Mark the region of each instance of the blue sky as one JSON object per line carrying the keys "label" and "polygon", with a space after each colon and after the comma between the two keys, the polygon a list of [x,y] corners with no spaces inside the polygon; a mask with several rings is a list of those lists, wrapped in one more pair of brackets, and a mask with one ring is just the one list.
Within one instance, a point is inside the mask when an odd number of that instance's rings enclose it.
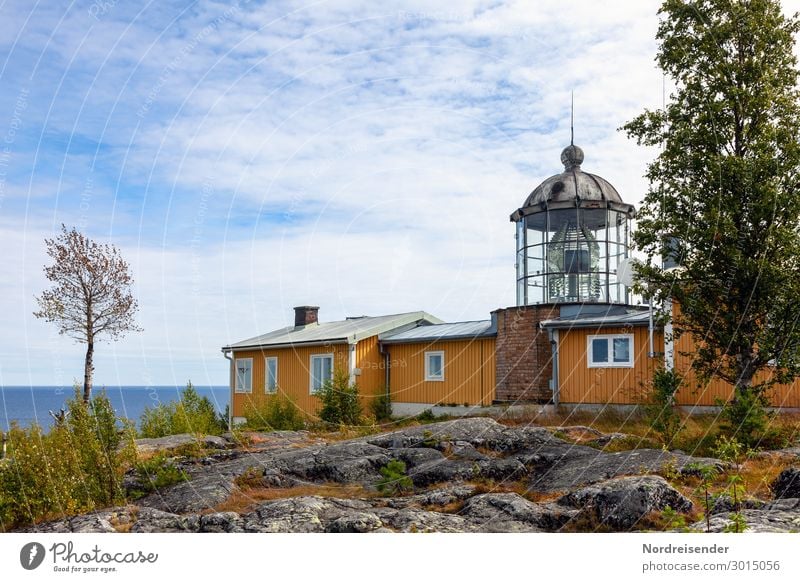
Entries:
{"label": "blue sky", "polygon": [[629,202],[638,203],[646,187],[641,175],[652,154],[629,141],[616,129],[644,108],[661,105],[662,79],[654,64],[657,2],[463,1],[437,5],[430,2],[154,2],[132,5],[111,0],[36,3],[8,0],[0,5],[0,240],[4,250],[0,265],[0,384],[68,384],[81,376],[83,349],[32,316],[35,295],[45,288],[43,239],[65,223],[118,246],[132,264],[143,332],[97,348],[96,381],[100,384],[225,384],[227,367],[219,346],[288,324],[294,304],[319,304],[323,321],[353,315],[425,310],[449,321],[487,318],[489,310],[514,304],[514,232],[508,216],[543,178],[560,171],[559,152],[568,143],[570,90],[575,90],[576,141],[586,152],[585,168],[609,179]]}

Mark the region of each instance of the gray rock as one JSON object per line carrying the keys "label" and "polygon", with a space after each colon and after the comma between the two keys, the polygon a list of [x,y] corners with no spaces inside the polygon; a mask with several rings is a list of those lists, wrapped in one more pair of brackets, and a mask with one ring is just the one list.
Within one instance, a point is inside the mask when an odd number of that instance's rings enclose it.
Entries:
{"label": "gray rock", "polygon": [[383,527],[383,524],[379,517],[373,513],[357,511],[359,512],[348,513],[333,520],[327,528],[327,531],[337,533],[364,533],[376,530]]}
{"label": "gray rock", "polygon": [[399,509],[412,507],[444,506],[464,500],[475,494],[476,486],[466,485],[449,485],[439,489],[435,489],[418,494],[404,497],[390,498],[385,500],[386,506]]}
{"label": "gray rock", "polygon": [[431,448],[401,448],[391,451],[392,456],[402,461],[406,464],[407,470],[427,463],[443,461],[445,457],[439,450]]}
{"label": "gray rock", "polygon": [[493,419],[478,417],[460,419],[407,428],[389,433],[368,437],[364,440],[371,444],[386,449],[406,448],[437,444],[442,441],[466,441],[474,446],[480,445],[489,440],[499,438],[507,429]]}
{"label": "gray rock", "polygon": [[243,532],[242,524],[242,520],[238,514],[234,512],[217,512],[199,516],[199,531],[207,533],[226,533]]}
{"label": "gray rock", "polygon": [[[727,494],[722,494],[714,497],[709,513],[713,515],[734,511],[734,504],[732,498]],[[738,503],[740,504],[740,509],[762,509],[766,504],[766,502],[762,500],[754,498],[746,498]]]}
{"label": "gray rock", "polygon": [[800,498],[800,468],[792,467],[788,467],[782,471],[776,479],[771,483],[770,487],[776,499],[787,498]]}
{"label": "gray rock", "polygon": [[424,533],[451,533],[480,531],[478,527],[458,515],[423,510],[409,509],[396,510],[387,508],[377,508],[375,512],[389,529],[399,532]]}
{"label": "gray rock", "polygon": [[621,476],[657,473],[671,467],[676,471],[682,473],[690,473],[696,471],[697,466],[706,464],[717,466],[721,463],[717,459],[697,458],[656,449],[643,449],[611,453],[606,453],[587,447],[573,445],[565,447],[542,447],[539,451],[527,452],[517,457],[524,463],[535,468],[532,474],[530,485],[533,490],[542,492],[565,491],[586,485]]}
{"label": "gray rock", "polygon": [[679,512],[689,511],[693,508],[692,502],[671,486],[662,477],[650,475],[615,479],[592,485],[569,493],[558,500],[559,504],[580,509],[589,522],[599,527],[606,527],[616,531],[627,531],[633,529],[640,520],[651,512],[663,510],[668,506]]}
{"label": "gray rock", "polygon": [[453,458],[476,461],[480,460],[484,460],[488,458],[487,456],[480,452],[471,444],[465,441],[456,441],[448,444],[448,454]]}
{"label": "gray rock", "polygon": [[190,434],[179,434],[156,438],[150,438],[136,439],[135,443],[138,453],[171,452],[180,448],[192,445],[198,445],[203,448],[210,449],[225,449],[232,445],[225,438],[209,435],[200,437]]}
{"label": "gray rock", "polygon": [[135,522],[129,531],[136,533],[152,533],[156,532],[171,533],[198,531],[197,519],[196,516],[182,516],[152,508],[140,507],[135,516]]}
{"label": "gray rock", "polygon": [[232,477],[213,473],[197,476],[189,482],[183,482],[150,494],[137,502],[142,507],[146,507],[172,513],[181,513],[198,512],[215,507],[227,499],[235,487]]}
{"label": "gray rock", "polygon": [[544,504],[531,502],[515,493],[488,493],[474,496],[467,500],[459,515],[470,521],[480,524],[481,531],[557,531],[577,515],[579,511],[550,503]]}
{"label": "gray rock", "polygon": [[[800,532],[800,499],[785,498],[768,503],[759,509],[745,509],[740,512],[746,523],[745,533],[795,533]],[[733,526],[732,513],[727,512],[711,516],[710,522],[710,531],[717,533],[727,531]],[[696,531],[706,531],[706,521],[699,521],[690,528]]]}

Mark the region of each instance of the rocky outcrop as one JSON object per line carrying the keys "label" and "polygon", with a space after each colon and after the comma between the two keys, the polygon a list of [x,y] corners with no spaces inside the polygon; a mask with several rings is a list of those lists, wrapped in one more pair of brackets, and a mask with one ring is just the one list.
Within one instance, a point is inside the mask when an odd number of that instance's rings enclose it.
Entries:
{"label": "rocky outcrop", "polygon": [[662,477],[650,475],[618,478],[592,485],[570,493],[560,498],[558,503],[581,510],[581,515],[585,517],[590,528],[609,529],[616,531],[627,531],[635,528],[640,521],[654,511],[663,511],[667,506],[678,512],[688,512],[693,508],[692,502],[676,490]]}
{"label": "rocky outcrop", "polygon": [[[558,438],[549,430],[537,427],[507,427],[489,418],[465,418],[334,443],[324,443],[306,433],[273,433],[251,436],[248,447],[215,451],[205,457],[179,457],[174,461],[190,480],[156,491],[138,501],[138,507],[116,508],[38,526],[43,531],[293,532],[472,531],[490,532],[579,531],[584,527],[621,531],[634,530],[649,513],[669,507],[686,512],[692,505],[662,478],[647,474],[697,471],[697,466],[720,462],[652,449],[610,453]],[[388,499],[377,495],[382,468],[394,459],[401,460],[415,489],[409,494]],[[272,496],[282,498],[257,503],[236,512],[218,510],[234,493],[246,501],[249,488],[283,489]],[[144,444],[174,451],[190,442],[181,438]],[[355,492],[358,499],[328,497],[340,485],[346,485],[349,497]],[[585,427],[576,427],[594,440],[603,438]]]}
{"label": "rocky outcrop", "polygon": [[776,499],[791,498],[800,498],[800,468],[792,467],[788,467],[782,471],[778,477],[771,483],[770,487]]}
{"label": "rocky outcrop", "polygon": [[169,453],[191,446],[197,446],[204,449],[225,449],[232,446],[231,442],[221,437],[208,435],[199,437],[191,434],[179,434],[156,438],[144,438],[135,440],[136,449],[139,454],[164,452]]}
{"label": "rocky outcrop", "polygon": [[[800,499],[794,499],[786,498],[764,504],[760,509],[743,509],[740,513],[746,525],[745,532],[752,533],[795,533],[800,532]],[[731,531],[734,525],[731,512],[726,512],[714,515],[710,518],[710,531],[715,533]],[[691,529],[698,531],[706,531],[706,523],[702,521],[693,525]]]}

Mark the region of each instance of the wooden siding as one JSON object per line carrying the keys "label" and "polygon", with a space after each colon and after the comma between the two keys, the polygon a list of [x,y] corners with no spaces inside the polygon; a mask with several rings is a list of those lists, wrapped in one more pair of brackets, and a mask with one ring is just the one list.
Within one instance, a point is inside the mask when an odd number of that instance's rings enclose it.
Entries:
{"label": "wooden siding", "polygon": [[[437,404],[449,404],[490,405],[495,398],[495,338],[476,340],[460,340],[398,344],[387,345],[390,356],[390,384],[392,402]],[[425,355],[429,351],[444,351],[444,381],[425,381]]]}
{"label": "wooden siding", "polygon": [[[675,341],[675,362],[676,368],[687,376],[684,385],[679,392],[677,399],[679,404],[688,406],[697,405],[714,405],[718,400],[725,401],[729,400],[733,394],[733,389],[732,385],[718,378],[713,379],[705,385],[699,385],[694,375],[691,371],[691,354],[694,350],[694,344],[689,334],[684,334]],[[773,386],[768,393],[771,404],[777,407],[800,407],[800,379],[796,379],[792,384],[781,384]],[[767,378],[767,374],[759,374],[756,381],[762,381]]]}
{"label": "wooden siding", "polygon": [[319,407],[318,397],[310,394],[309,388],[310,374],[310,356],[333,353],[335,369],[348,370],[348,347],[345,343],[319,346],[275,349],[259,349],[234,352],[234,359],[253,358],[252,377],[252,394],[233,393],[233,416],[243,417],[246,406],[250,404],[258,406],[273,396],[265,393],[265,357],[278,357],[278,392],[291,398],[306,414],[315,415]]}
{"label": "wooden siding", "polygon": [[[559,402],[581,404],[634,404],[640,402],[644,392],[643,384],[648,382],[659,360],[648,357],[649,346],[648,327],[610,327],[601,329],[585,329],[559,330]],[[633,334],[633,344],[634,366],[630,368],[588,368],[587,349],[588,335]],[[654,351],[663,353],[663,334],[657,331],[654,335]]]}

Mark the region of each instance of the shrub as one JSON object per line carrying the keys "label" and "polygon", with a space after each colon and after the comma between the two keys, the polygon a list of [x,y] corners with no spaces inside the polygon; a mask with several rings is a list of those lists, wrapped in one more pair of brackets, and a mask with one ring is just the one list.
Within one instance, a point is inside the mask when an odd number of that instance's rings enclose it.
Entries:
{"label": "shrub", "polygon": [[0,464],[0,529],[6,530],[45,518],[73,514],[124,501],[122,480],[125,469],[135,457],[132,426],[120,422],[104,392],[98,394],[86,405],[77,389],[74,397],[67,402],[68,415],[65,422],[60,422],[46,434],[37,424],[25,429],[13,424],[8,434],[8,458]]}
{"label": "shrub", "polygon": [[264,401],[256,403],[250,402],[244,408],[245,425],[248,429],[262,431],[287,430],[292,431],[305,429],[305,421],[303,413],[292,399],[282,394],[268,396]]}
{"label": "shrub", "polygon": [[682,377],[674,370],[668,370],[662,367],[655,370],[648,394],[648,401],[644,406],[645,417],[652,430],[656,432],[662,444],[668,447],[672,446],[675,439],[682,427],[682,420],[677,408],[676,394],[682,383]]}
{"label": "shrub", "polygon": [[174,434],[181,434],[186,433],[219,435],[227,429],[227,419],[222,423],[212,402],[205,396],[200,396],[190,381],[181,393],[179,400],[157,405],[153,408],[146,407],[140,419],[140,436],[147,438],[156,438]]}
{"label": "shrub", "polygon": [[772,416],[767,409],[769,401],[764,393],[753,389],[738,391],[733,399],[723,405],[722,416],[724,422],[721,427],[723,434],[735,439],[749,447],[755,447],[767,433],[767,429]]}
{"label": "shrub", "polygon": [[138,499],[154,491],[182,482],[190,480],[185,472],[174,464],[173,460],[162,453],[134,464],[135,485],[130,490],[131,499]]}
{"label": "shrub", "polygon": [[390,420],[392,415],[392,408],[390,398],[388,394],[384,389],[379,394],[374,397],[370,404],[370,408],[377,422]]}
{"label": "shrub", "polygon": [[437,421],[437,417],[433,413],[432,409],[428,408],[415,417],[419,422],[427,423],[425,422],[433,422]]}
{"label": "shrub", "polygon": [[413,483],[410,477],[406,473],[406,466],[404,462],[396,459],[391,461],[379,470],[382,477],[377,486],[378,491],[387,496],[396,495],[413,489]]}
{"label": "shrub", "polygon": [[348,374],[342,371],[336,371],[332,380],[326,382],[318,393],[322,406],[319,415],[320,419],[328,423],[339,425],[361,425],[361,409],[358,388],[355,383],[351,383]]}

